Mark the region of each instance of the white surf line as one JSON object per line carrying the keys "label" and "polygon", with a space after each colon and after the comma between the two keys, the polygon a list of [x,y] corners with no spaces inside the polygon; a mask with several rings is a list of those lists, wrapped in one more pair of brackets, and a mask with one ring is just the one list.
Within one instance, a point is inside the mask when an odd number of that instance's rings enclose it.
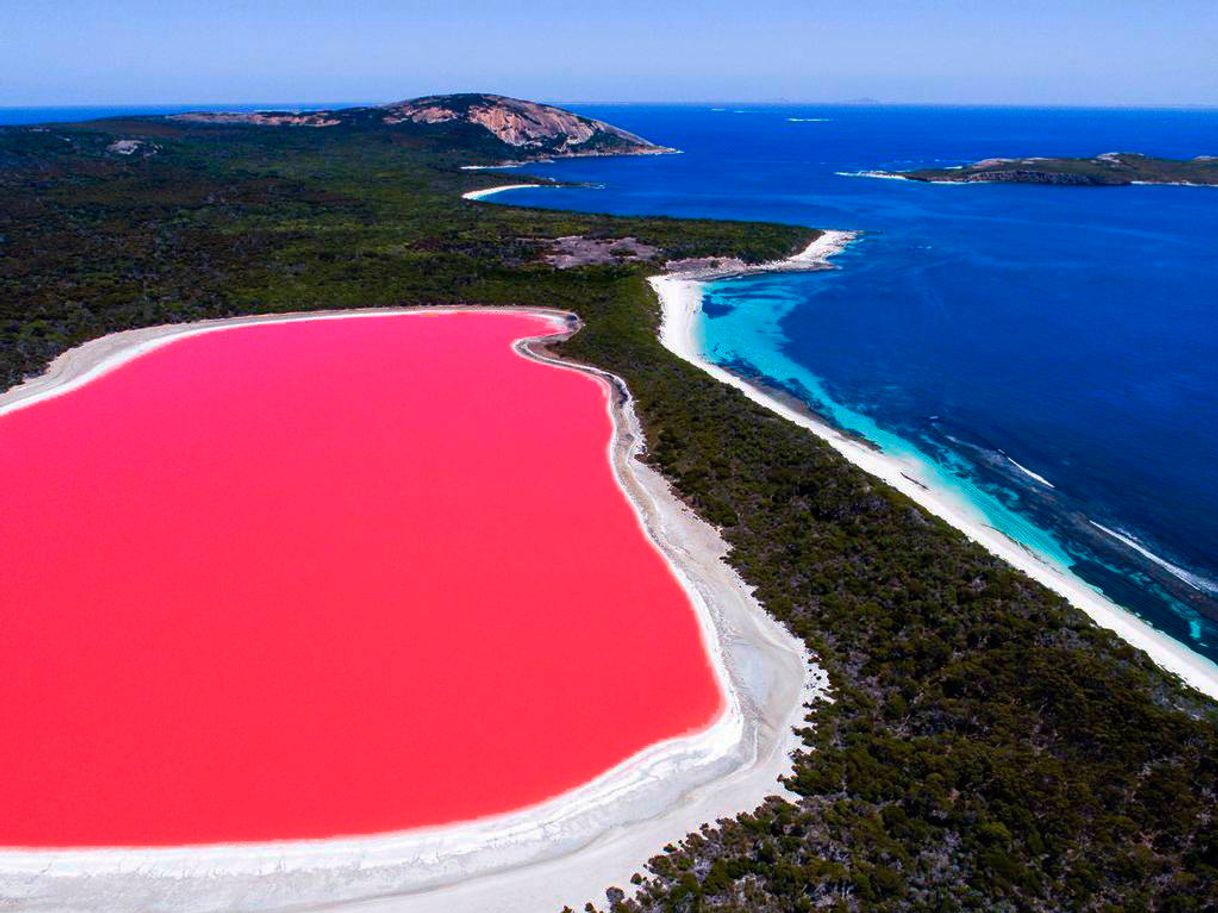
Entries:
{"label": "white surf line", "polygon": [[1051,489],[1055,489],[1055,485],[1042,475],[1031,470],[1019,463],[1008,455],[1004,453],[1002,455],[1017,469],[1024,474],[1043,485]]}
{"label": "white surf line", "polygon": [[898,172],[868,171],[837,171],[833,173],[838,176],[901,181],[913,184],[953,185],[990,184],[1011,183],[1002,181],[984,180],[968,180],[964,181],[940,179],[930,180],[918,180],[908,177],[906,173]]}
{"label": "white surf line", "polygon": [[[209,913],[213,911],[382,910],[406,913],[480,913],[488,909],[525,913],[600,900],[609,884],[629,888],[629,878],[667,843],[678,841],[707,822],[753,810],[768,796],[785,793],[777,779],[791,771],[790,753],[801,744],[794,728],[804,725],[805,706],[826,694],[824,673],[811,664],[805,645],[763,611],[748,587],[723,559],[728,548],[716,531],[682,505],[661,475],[636,459],[644,440],[629,395],[620,379],[597,370],[561,362],[541,350],[548,336],[516,343],[518,353],[566,370],[587,371],[604,384],[613,429],[608,454],[614,474],[651,543],[662,553],[693,606],[725,700],[725,711],[703,730],[654,744],[583,786],[529,808],[452,825],[362,837],[179,847],[0,851],[0,895],[6,910]],[[129,331],[91,341],[56,358],[46,374],[0,395],[0,415],[62,395],[148,352],[186,337],[264,323],[470,312],[485,314],[504,310],[544,317],[558,330],[571,327],[571,314],[543,309],[454,307],[347,311],[248,317]]]}
{"label": "white surf line", "polygon": [[837,171],[833,173],[838,176],[849,177],[861,177],[888,180],[898,180],[905,181],[910,179],[899,173],[868,170],[861,171]]}
{"label": "white surf line", "polygon": [[[1132,645],[1145,651],[1159,666],[1205,694],[1218,698],[1218,666],[1109,600],[1063,566],[1053,563],[988,525],[981,512],[958,495],[938,488],[922,473],[920,465],[874,449],[802,411],[796,409],[703,357],[695,332],[702,303],[704,279],[722,277],[724,273],[703,273],[692,278],[675,272],[650,278],[661,304],[660,342],[669,350],[724,383],[741,390],[749,398],[821,438],[852,463],[889,484],[1002,559],[1067,599],[1101,626],[1109,629]],[[792,260],[742,271],[809,268],[809,257],[819,256],[822,266],[828,266],[826,258],[839,251],[854,237],[848,232],[827,232]]]}
{"label": "white surf line", "polygon": [[473,201],[481,200],[492,195],[503,192],[513,190],[534,188],[548,186],[544,184],[534,183],[517,183],[497,186],[478,190],[469,191],[462,194],[462,199]]}
{"label": "white surf line", "polygon": [[1196,187],[1218,188],[1218,184],[1209,183],[1211,184],[1183,181],[1131,181],[1129,185],[1140,186],[1157,186]]}
{"label": "white surf line", "polygon": [[1178,566],[1155,554],[1131,536],[1089,520],[1090,524],[1162,568],[1175,577],[1198,591],[1212,595],[1218,594],[1218,584]]}

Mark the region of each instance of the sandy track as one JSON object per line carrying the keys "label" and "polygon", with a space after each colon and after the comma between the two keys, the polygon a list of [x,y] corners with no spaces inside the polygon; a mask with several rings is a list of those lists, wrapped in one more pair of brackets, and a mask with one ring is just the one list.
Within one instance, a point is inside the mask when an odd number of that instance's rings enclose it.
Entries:
{"label": "sandy track", "polygon": [[[825,694],[826,682],[801,643],[767,615],[723,558],[728,549],[718,533],[684,506],[658,473],[637,459],[644,442],[628,391],[620,379],[594,369],[557,361],[545,346],[557,337],[518,342],[517,352],[563,369],[589,372],[607,386],[614,431],[608,455],[619,483],[634,507],[642,529],[670,563],[695,606],[707,646],[728,699],[726,712],[707,730],[654,745],[586,785],[534,807],[457,825],[358,838],[173,848],[44,851],[0,850],[0,906],[22,911],[226,911],[328,910],[427,913],[497,910],[534,913],[601,899],[610,884],[625,886],[651,855],[705,823],[755,808],[766,796],[784,793],[777,779],[790,770],[790,752],[799,744],[792,727],[803,724],[804,705]],[[183,337],[257,323],[441,312],[441,308],[328,312],[231,319],[127,331],[87,343],[57,358],[45,374],[0,395],[0,414],[67,393],[131,359]],[[559,312],[527,309],[574,333],[575,319]]]}

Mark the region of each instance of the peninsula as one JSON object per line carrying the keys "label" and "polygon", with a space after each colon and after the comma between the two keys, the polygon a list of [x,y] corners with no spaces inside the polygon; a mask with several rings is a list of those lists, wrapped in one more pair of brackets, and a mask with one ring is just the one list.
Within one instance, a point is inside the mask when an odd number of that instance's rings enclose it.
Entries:
{"label": "peninsula", "polygon": [[1119,186],[1135,184],[1160,184],[1218,186],[1218,156],[1204,155],[1184,160],[1160,158],[1129,152],[1109,152],[1090,158],[990,158],[960,167],[926,169],[898,172],[870,172],[872,176],[892,177],[930,183],[1012,183],[1072,186]]}

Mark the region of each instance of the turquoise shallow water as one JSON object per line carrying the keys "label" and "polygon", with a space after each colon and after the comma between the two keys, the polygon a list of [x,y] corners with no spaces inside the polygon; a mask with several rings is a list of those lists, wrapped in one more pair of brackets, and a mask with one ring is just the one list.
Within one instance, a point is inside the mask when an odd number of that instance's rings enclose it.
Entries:
{"label": "turquoise shallow water", "polygon": [[[1066,567],[1072,563],[1070,556],[1055,537],[978,483],[968,462],[960,459],[952,450],[941,450],[935,458],[928,450],[884,427],[868,414],[835,400],[820,377],[785,353],[786,340],[781,323],[803,301],[802,286],[790,276],[770,275],[763,277],[744,277],[708,284],[704,292],[704,317],[697,336],[702,351],[710,360],[782,387],[813,407],[815,411],[835,426],[857,433],[891,455],[915,461],[922,467],[922,480],[936,488],[953,491],[982,512],[991,525]],[[815,275],[813,282],[829,281],[827,277]],[[839,255],[836,262],[849,259],[851,253]]]}
{"label": "turquoise shallow water", "polygon": [[889,452],[917,458],[938,484],[962,494],[1001,531],[1069,568],[1090,584],[1203,655],[1218,654],[1218,398],[1218,189],[1185,187],[1071,188],[1024,186],[935,186],[851,176],[860,170],[954,164],[997,155],[1090,155],[1122,149],[1176,157],[1218,153],[1218,111],[1156,111],[805,107],[602,107],[584,110],[682,150],[682,156],[566,161],[533,169],[552,178],[588,182],[589,187],[511,192],[498,202],[611,212],[764,219],[864,232],[831,273],[760,275],[708,285],[699,333],[710,359],[793,392],[835,424],[862,434]]}

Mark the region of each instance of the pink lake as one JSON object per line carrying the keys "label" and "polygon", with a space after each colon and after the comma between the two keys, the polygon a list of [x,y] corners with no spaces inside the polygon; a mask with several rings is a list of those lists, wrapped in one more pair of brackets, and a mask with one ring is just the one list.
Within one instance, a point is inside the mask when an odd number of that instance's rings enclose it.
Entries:
{"label": "pink lake", "polygon": [[552,320],[515,312],[439,312],[251,325],[180,338],[73,391],[0,416],[0,545],[4,634],[0,641],[0,845],[40,847],[191,844],[368,834],[460,821],[528,806],[586,783],[650,744],[708,726],[724,704],[689,598],[644,530],[612,472],[607,385],[588,375],[528,360],[512,349],[515,340],[558,332]]}

